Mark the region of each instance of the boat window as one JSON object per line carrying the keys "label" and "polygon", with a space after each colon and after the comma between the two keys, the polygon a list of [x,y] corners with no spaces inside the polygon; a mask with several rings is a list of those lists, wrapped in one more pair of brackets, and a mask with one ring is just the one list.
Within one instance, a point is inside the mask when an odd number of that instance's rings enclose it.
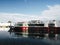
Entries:
{"label": "boat window", "polygon": [[34,24],[28,24],[28,26],[37,26]]}
{"label": "boat window", "polygon": [[36,24],[36,26],[44,26],[44,24]]}
{"label": "boat window", "polygon": [[56,25],[54,24],[48,24],[49,27],[54,27]]}
{"label": "boat window", "polygon": [[44,26],[44,24],[27,24],[30,26]]}
{"label": "boat window", "polygon": [[22,24],[17,24],[17,26],[22,26]]}
{"label": "boat window", "polygon": [[3,27],[1,26],[0,26],[1,29]]}
{"label": "boat window", "polygon": [[6,26],[6,28],[9,28],[9,26]]}

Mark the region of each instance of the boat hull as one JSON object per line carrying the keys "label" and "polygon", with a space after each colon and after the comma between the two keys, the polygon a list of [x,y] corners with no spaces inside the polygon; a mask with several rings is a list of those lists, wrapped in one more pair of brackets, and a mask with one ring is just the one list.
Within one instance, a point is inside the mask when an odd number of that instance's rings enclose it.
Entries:
{"label": "boat hull", "polygon": [[[26,30],[27,31],[28,30],[28,33],[49,33],[60,34],[60,27],[14,27],[14,31],[17,32],[22,32]],[[28,28],[27,30],[23,28]]]}

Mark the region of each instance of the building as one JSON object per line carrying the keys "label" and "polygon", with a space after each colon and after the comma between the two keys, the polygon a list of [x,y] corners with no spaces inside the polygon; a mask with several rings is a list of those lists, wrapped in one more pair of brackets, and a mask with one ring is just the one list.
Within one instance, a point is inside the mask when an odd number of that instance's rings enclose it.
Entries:
{"label": "building", "polygon": [[0,23],[0,31],[9,31],[11,25],[12,26],[14,25],[11,23]]}

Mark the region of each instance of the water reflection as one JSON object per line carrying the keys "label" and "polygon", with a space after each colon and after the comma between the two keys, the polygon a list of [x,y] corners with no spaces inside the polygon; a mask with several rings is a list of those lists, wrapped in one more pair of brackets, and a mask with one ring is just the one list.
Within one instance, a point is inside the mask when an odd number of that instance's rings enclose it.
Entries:
{"label": "water reflection", "polygon": [[12,37],[19,37],[30,38],[34,38],[45,39],[49,38],[50,39],[57,39],[58,37],[54,35],[50,34],[49,35],[45,34],[33,33],[28,33],[16,32],[9,32]]}
{"label": "water reflection", "polygon": [[0,32],[0,44],[5,45],[5,44],[8,45],[21,45],[19,44],[24,45],[60,45],[60,33],[57,37],[57,34],[54,38],[54,36],[50,37],[52,35],[48,36],[48,34],[41,35],[37,34],[38,35],[34,34],[29,33],[31,34],[27,33],[17,32]]}
{"label": "water reflection", "polygon": [[[18,37],[16,38],[20,37],[18,38],[24,38],[29,39],[30,38],[29,42],[30,41],[32,40],[32,44],[33,43],[35,39],[36,43],[40,42],[41,41],[50,45],[60,45],[60,33],[57,37],[57,33],[56,35],[52,35],[48,34],[50,35],[46,34],[42,35],[36,34],[38,35],[34,34],[29,33],[31,34],[19,32],[10,32],[11,36],[14,37]],[[40,44],[41,43],[37,44],[40,45]],[[33,41],[33,39],[34,39],[34,40]]]}
{"label": "water reflection", "polygon": [[43,34],[35,33],[31,34],[33,33],[28,33],[16,32],[9,32],[12,37],[17,37],[18,39],[18,37],[31,38],[44,39],[56,40],[60,40],[60,33],[57,37],[56,35],[58,34]]}

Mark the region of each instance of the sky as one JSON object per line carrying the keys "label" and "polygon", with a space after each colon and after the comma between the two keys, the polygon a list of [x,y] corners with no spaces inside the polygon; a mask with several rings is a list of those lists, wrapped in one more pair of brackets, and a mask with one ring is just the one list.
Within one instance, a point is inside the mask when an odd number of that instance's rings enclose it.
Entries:
{"label": "sky", "polygon": [[0,22],[6,22],[10,20],[10,21],[15,22],[23,21],[36,20],[60,20],[60,0],[0,0]]}

